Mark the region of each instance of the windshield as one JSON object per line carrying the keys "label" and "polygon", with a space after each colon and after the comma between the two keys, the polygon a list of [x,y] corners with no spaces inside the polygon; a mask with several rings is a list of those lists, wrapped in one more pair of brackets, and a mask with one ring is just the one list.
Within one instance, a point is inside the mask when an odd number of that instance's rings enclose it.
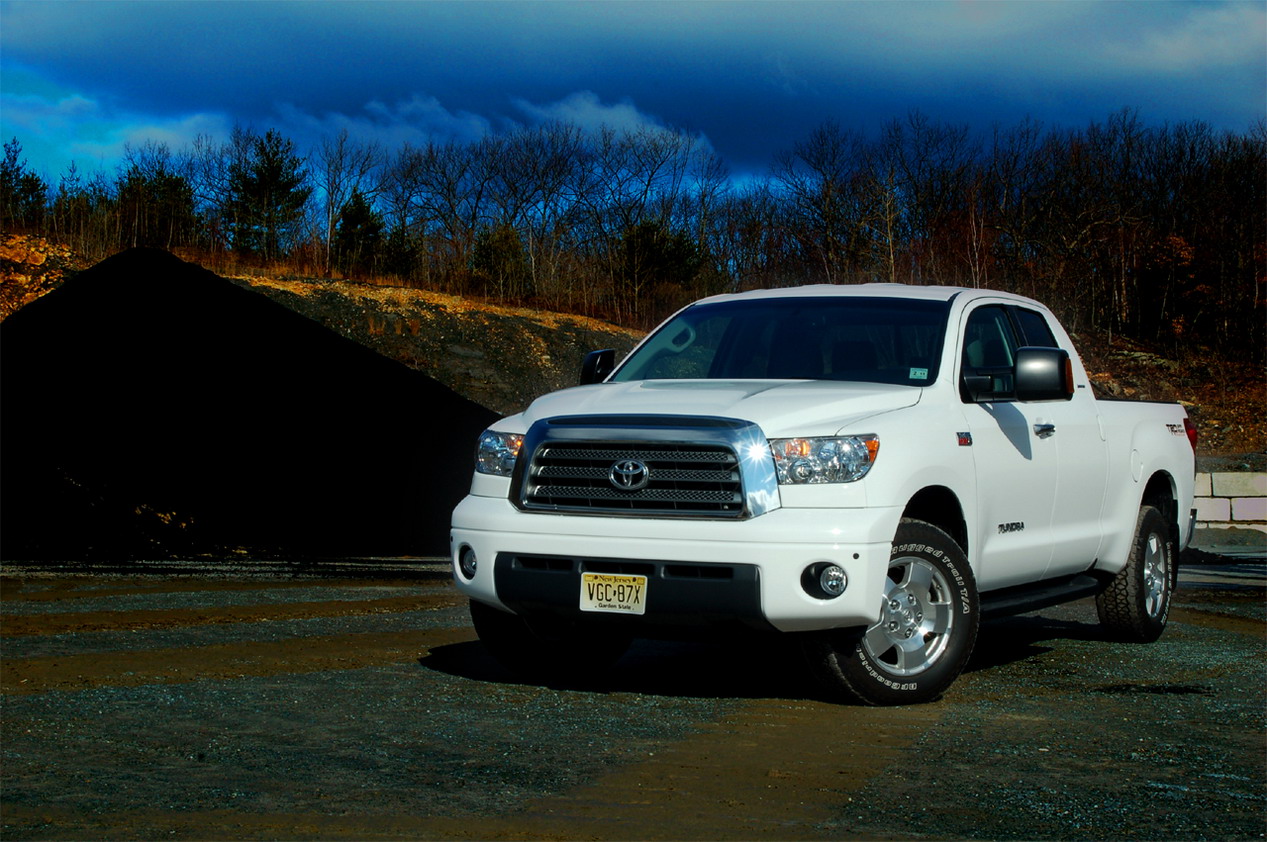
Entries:
{"label": "windshield", "polygon": [[780,299],[751,299],[698,305],[687,308],[651,336],[610,378],[614,382],[657,379],[819,379],[924,386],[936,378],[949,307],[947,302],[919,300],[840,297],[818,298],[799,297]]}

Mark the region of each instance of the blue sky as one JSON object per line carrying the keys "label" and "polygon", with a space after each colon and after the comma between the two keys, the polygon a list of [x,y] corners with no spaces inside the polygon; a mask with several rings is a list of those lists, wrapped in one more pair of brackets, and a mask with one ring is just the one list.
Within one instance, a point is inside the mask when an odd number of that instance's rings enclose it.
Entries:
{"label": "blue sky", "polygon": [[18,137],[31,168],[54,184],[73,160],[81,172],[112,171],[126,145],[157,139],[178,150],[200,133],[224,139],[234,124],[282,131],[303,150],[345,128],[356,138],[381,140],[388,148],[435,139],[469,139],[559,117],[586,126],[668,126],[700,135],[737,174],[764,172],[776,152],[788,149],[826,119],[869,134],[916,108],[935,119],[987,130],[1031,116],[1049,126],[1082,127],[1124,107],[1136,109],[1148,124],[1197,120],[1242,133],[1267,115],[1267,2],[1078,2],[946,0],[942,2],[486,2],[218,2],[0,0],[0,137]]}

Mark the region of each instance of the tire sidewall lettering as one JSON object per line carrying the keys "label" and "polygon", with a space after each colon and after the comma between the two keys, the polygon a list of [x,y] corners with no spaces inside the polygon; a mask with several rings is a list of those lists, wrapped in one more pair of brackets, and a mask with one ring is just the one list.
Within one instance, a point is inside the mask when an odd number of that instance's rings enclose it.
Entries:
{"label": "tire sidewall lettering", "polygon": [[[971,585],[952,558],[943,549],[923,543],[893,544],[890,559],[895,559],[905,556],[918,556],[938,562],[952,581],[961,615],[971,615],[974,610]],[[920,681],[898,681],[871,659],[860,642],[855,649],[858,663],[872,680],[896,693],[918,693],[920,686]],[[943,670],[939,665],[931,668],[924,676],[932,678]]]}
{"label": "tire sidewall lettering", "polygon": [[903,555],[921,555],[941,561],[955,583],[958,594],[958,601],[961,615],[970,615],[973,611],[971,592],[967,582],[952,559],[939,549],[922,544],[894,545],[890,558],[897,558]]}
{"label": "tire sidewall lettering", "polygon": [[873,680],[895,692],[917,692],[919,688],[919,681],[898,682],[878,670],[860,645],[857,652],[859,662]]}

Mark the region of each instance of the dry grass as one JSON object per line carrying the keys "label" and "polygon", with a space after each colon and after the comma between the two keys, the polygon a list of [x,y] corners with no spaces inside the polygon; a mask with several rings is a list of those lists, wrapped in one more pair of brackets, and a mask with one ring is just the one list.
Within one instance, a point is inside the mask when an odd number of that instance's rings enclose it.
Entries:
{"label": "dry grass", "polygon": [[556,328],[567,325],[605,331],[618,330],[634,338],[642,336],[642,332],[618,327],[606,322],[584,316],[493,304],[448,294],[403,287],[393,287],[336,280],[285,279],[255,276],[233,276],[253,286],[264,286],[307,297],[327,292],[334,292],[354,301],[373,304],[377,310],[403,315],[424,314],[437,309],[456,314],[474,315],[485,314],[513,317],[530,321],[548,328]]}

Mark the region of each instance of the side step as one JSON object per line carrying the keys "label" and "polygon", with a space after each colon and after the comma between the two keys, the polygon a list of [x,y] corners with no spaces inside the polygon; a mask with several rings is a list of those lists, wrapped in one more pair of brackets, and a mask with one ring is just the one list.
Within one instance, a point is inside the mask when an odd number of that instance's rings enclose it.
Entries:
{"label": "side step", "polygon": [[983,593],[979,597],[982,620],[1025,613],[1099,594],[1104,589],[1106,582],[1086,573]]}

